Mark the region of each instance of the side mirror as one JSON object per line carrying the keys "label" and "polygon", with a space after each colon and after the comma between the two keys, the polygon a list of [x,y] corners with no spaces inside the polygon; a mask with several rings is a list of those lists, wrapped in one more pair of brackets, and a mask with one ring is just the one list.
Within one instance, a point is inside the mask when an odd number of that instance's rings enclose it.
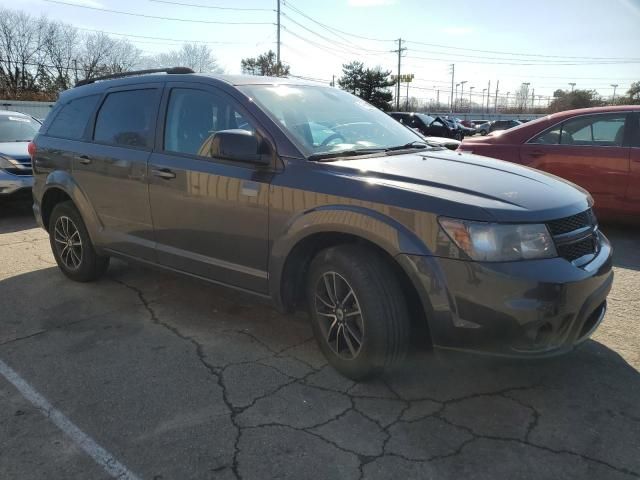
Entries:
{"label": "side mirror", "polygon": [[243,162],[262,165],[268,165],[271,161],[271,157],[265,144],[257,138],[255,134],[249,131],[240,129],[231,129],[216,132],[211,140],[210,155],[214,157]]}

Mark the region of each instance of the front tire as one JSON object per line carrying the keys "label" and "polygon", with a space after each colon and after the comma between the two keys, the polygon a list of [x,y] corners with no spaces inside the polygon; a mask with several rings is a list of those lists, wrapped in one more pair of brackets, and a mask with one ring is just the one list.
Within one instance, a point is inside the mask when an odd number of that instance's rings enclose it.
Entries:
{"label": "front tire", "polygon": [[67,277],[75,281],[82,282],[94,281],[105,273],[109,264],[109,257],[97,254],[89,236],[85,225],[79,212],[72,202],[66,201],[56,205],[51,213],[49,221],[49,233],[51,248],[58,266]]}
{"label": "front tire", "polygon": [[356,245],[344,245],[323,250],[312,260],[307,281],[307,297],[314,334],[321,350],[331,365],[343,375],[354,380],[363,380],[375,377],[403,360],[408,349],[410,324],[406,301],[394,271],[376,251]]}

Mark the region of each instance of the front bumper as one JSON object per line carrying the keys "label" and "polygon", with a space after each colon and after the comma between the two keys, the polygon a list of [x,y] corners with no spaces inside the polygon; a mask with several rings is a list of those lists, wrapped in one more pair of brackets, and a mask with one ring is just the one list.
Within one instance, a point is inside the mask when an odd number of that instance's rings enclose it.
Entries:
{"label": "front bumper", "polygon": [[33,176],[29,175],[15,175],[0,169],[0,196],[11,195],[18,193],[29,191],[33,185]]}
{"label": "front bumper", "polygon": [[600,250],[590,263],[579,267],[562,258],[496,263],[478,262],[423,256],[401,255],[398,259],[412,278],[425,307],[432,343],[437,347],[475,351],[500,355],[523,357],[549,356],[566,352],[590,336],[602,320],[606,311],[606,298],[611,288],[613,277],[611,256],[612,250],[608,239],[599,233]]}

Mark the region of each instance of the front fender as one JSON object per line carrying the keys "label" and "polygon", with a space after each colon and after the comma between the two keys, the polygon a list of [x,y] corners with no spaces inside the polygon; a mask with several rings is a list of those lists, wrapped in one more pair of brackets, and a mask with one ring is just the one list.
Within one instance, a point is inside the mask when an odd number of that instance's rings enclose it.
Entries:
{"label": "front fender", "polygon": [[287,260],[294,249],[301,242],[316,234],[325,233],[346,234],[359,237],[371,242],[388,253],[391,257],[395,257],[399,254],[404,253],[415,255],[432,255],[431,251],[419,237],[400,222],[377,211],[364,207],[348,205],[325,205],[308,210],[293,218],[282,232],[278,234],[272,245],[269,267],[270,287],[272,297],[280,307],[284,303],[281,297],[282,282]]}

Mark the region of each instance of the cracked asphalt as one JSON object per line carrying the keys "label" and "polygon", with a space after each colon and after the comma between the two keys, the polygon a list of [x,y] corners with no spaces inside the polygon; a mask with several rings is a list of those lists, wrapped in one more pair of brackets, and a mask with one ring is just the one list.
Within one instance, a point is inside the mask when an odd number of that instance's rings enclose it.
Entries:
{"label": "cracked asphalt", "polygon": [[[176,275],[115,262],[101,281],[81,285],[67,280],[55,266],[45,232],[36,228],[27,202],[0,204],[0,358],[77,426],[141,479],[265,479],[269,478],[374,479],[396,478],[451,479],[633,479],[640,475],[640,229],[602,226],[614,243],[616,276],[606,319],[592,339],[569,355],[541,361],[519,361],[441,352],[414,352],[404,367],[375,382],[357,384],[338,375],[327,364],[314,343],[305,315],[282,316],[266,303],[250,296]],[[0,479],[34,479],[111,478],[82,450],[0,375]]]}

